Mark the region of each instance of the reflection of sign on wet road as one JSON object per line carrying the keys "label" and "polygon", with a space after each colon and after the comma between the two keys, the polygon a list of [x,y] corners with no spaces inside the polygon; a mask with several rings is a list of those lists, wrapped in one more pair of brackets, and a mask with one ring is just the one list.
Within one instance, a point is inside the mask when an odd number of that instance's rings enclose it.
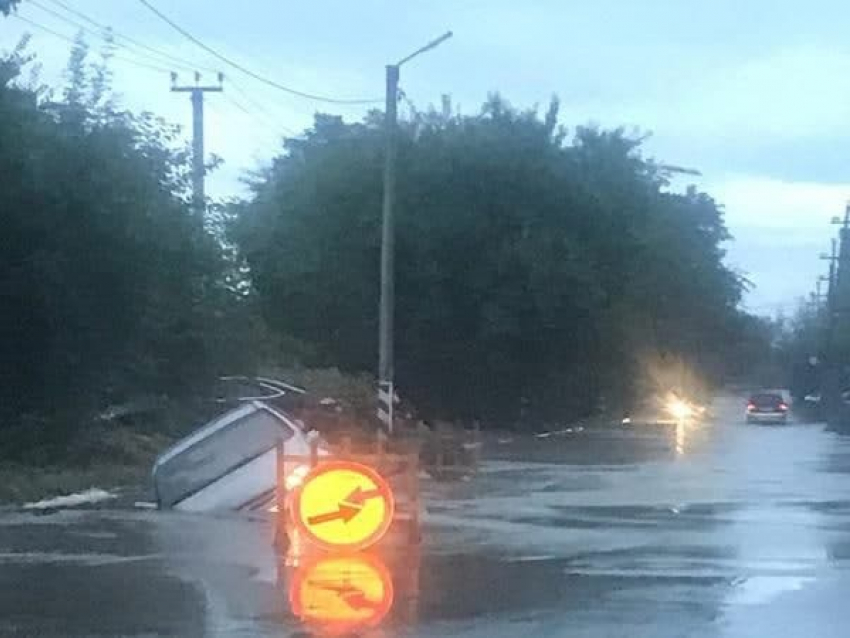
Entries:
{"label": "reflection of sign on wet road", "polygon": [[377,557],[360,554],[345,556],[324,557],[299,569],[294,573],[290,588],[290,597],[293,613],[306,624],[321,630],[324,635],[338,635],[347,634],[359,628],[376,626],[387,614],[393,603],[393,586],[389,572]]}
{"label": "reflection of sign on wet road", "polygon": [[293,510],[296,523],[310,541],[325,549],[332,550],[356,550],[365,548],[377,542],[386,532],[392,522],[394,506],[393,497],[388,483],[372,469],[362,464],[345,461],[334,461],[318,465],[304,479],[301,489],[295,493]]}

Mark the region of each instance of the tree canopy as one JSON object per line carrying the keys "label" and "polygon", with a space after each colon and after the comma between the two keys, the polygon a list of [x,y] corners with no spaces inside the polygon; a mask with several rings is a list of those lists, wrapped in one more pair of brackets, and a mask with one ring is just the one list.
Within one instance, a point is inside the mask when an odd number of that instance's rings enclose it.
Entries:
{"label": "tree canopy", "polygon": [[[618,130],[578,127],[571,136],[558,122],[558,102],[553,100],[546,112],[513,109],[501,98],[493,95],[476,115],[445,117],[427,113],[403,124],[400,131],[396,260],[396,378],[401,392],[430,414],[510,422],[526,409],[544,419],[590,412],[603,395],[617,404],[629,401],[647,356],[682,357],[718,376],[722,371],[722,345],[737,332],[742,279],[723,265],[723,242],[729,239],[720,207],[711,197],[692,188],[681,194],[669,189],[666,170],[641,154],[641,140]],[[355,124],[322,114],[301,138],[287,140],[285,150],[268,169],[253,177],[251,198],[232,207],[232,236],[250,265],[254,288],[270,326],[312,345],[315,363],[336,363],[349,370],[375,369],[383,141],[380,115],[376,113]]]}
{"label": "tree canopy", "polygon": [[20,0],[0,0],[0,11],[3,15],[7,15],[16,7]]}
{"label": "tree canopy", "polygon": [[[23,73],[31,59],[24,43],[0,61],[0,211],[5,238],[0,256],[0,290],[6,303],[0,352],[0,416],[7,425],[26,415],[75,415],[51,420],[65,433],[110,402],[140,395],[190,396],[202,392],[218,374],[250,373],[260,364],[290,363],[296,354],[304,365],[371,373],[375,368],[384,139],[380,112],[355,123],[321,113],[303,135],[289,139],[271,165],[250,177],[250,197],[200,214],[190,205],[189,153],[179,131],[151,114],[123,110],[110,88],[110,44],[95,57],[80,40],[71,53],[64,89],[54,94]],[[403,123],[400,132],[397,229],[396,375],[399,391],[424,415],[512,424],[524,416],[539,422],[588,414],[601,404],[626,405],[639,393],[676,382],[660,372],[680,361],[714,379],[745,368],[740,345],[759,328],[736,309],[744,283],[723,264],[723,243],[729,238],[720,206],[704,192],[671,190],[666,169],[642,154],[642,140],[619,130],[561,126],[556,100],[543,112],[516,109],[495,95],[474,115],[447,117],[428,112]]]}
{"label": "tree canopy", "polygon": [[0,417],[9,425],[25,414],[74,414],[60,426],[71,433],[70,424],[114,401],[145,394],[177,396],[240,363],[238,348],[230,347],[251,329],[244,321],[236,331],[230,323],[246,301],[226,284],[229,265],[207,221],[194,212],[188,201],[189,154],[176,129],[149,113],[134,114],[118,108],[109,88],[108,47],[97,61],[80,40],[71,55],[65,88],[60,97],[26,81],[21,72],[30,60],[23,43],[0,62],[0,223],[3,229],[3,249],[0,253],[0,294],[4,300],[3,338],[0,342]]}

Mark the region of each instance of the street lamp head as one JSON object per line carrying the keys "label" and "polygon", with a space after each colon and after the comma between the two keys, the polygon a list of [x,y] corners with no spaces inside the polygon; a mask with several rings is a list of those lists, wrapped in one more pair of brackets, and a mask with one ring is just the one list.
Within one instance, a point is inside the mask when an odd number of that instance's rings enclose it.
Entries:
{"label": "street lamp head", "polygon": [[828,253],[822,252],[819,257],[820,259],[824,260],[828,260],[832,258]]}
{"label": "street lamp head", "polygon": [[453,31],[447,31],[447,32],[399,61],[395,66],[398,67],[409,61],[415,57],[432,49],[440,45],[440,44],[453,36]]}
{"label": "street lamp head", "polygon": [[831,224],[841,224],[842,222],[841,218],[837,216],[833,216],[831,219]]}

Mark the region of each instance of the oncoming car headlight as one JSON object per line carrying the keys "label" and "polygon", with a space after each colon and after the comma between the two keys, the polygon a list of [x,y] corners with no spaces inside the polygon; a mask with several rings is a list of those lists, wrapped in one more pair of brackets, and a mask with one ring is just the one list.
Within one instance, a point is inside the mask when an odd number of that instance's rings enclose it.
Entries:
{"label": "oncoming car headlight", "polygon": [[687,402],[677,398],[668,401],[665,407],[672,416],[677,419],[685,419],[694,415],[694,408]]}

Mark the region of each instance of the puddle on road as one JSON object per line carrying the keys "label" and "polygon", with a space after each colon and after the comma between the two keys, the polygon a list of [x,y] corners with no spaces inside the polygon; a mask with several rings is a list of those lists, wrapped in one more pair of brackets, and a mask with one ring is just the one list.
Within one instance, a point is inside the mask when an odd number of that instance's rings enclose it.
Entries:
{"label": "puddle on road", "polygon": [[726,599],[726,604],[739,605],[754,605],[763,604],[782,594],[800,590],[808,584],[814,582],[816,578],[808,577],[786,576],[756,576],[737,582]]}
{"label": "puddle on road", "polygon": [[601,590],[586,578],[579,588],[565,572],[563,560],[540,556],[528,561],[505,560],[480,556],[430,556],[421,561],[413,552],[401,557],[385,557],[371,552],[344,556],[320,556],[297,566],[282,568],[279,590],[286,598],[291,615],[300,621],[304,629],[316,636],[349,635],[370,636],[370,631],[411,629],[425,623],[510,616],[515,613],[532,614],[539,610],[557,608],[564,610],[580,607],[587,598],[599,596]]}
{"label": "puddle on road", "polygon": [[197,588],[179,578],[164,573],[161,564],[150,560],[134,561],[128,558],[116,562],[90,557],[83,560],[53,560],[46,557],[36,562],[18,561],[0,566],[0,636],[38,636],[42,638],[62,638],[73,636],[182,636],[188,638],[200,638],[205,635],[206,609]]}
{"label": "puddle on road", "polygon": [[[848,504],[843,476],[811,472],[833,443],[790,430],[768,440],[744,428],[718,432],[717,454],[709,459],[691,456],[675,459],[659,431],[642,435],[631,464],[611,465],[620,454],[596,451],[597,442],[576,441],[575,450],[549,445],[536,447],[529,456],[566,459],[567,463],[485,462],[481,478],[468,484],[429,484],[426,543],[403,554],[325,555],[280,568],[271,549],[271,537],[261,523],[174,515],[114,520],[103,514],[13,518],[0,522],[0,553],[14,554],[16,564],[3,563],[0,581],[7,591],[0,600],[0,635],[35,635],[34,628],[55,637],[70,628],[85,636],[106,627],[106,635],[150,635],[293,636],[357,635],[362,638],[421,637],[593,636],[612,635],[640,638],[669,634],[718,637],[718,623],[735,624],[763,606],[784,607],[784,595],[812,595],[811,580],[826,570],[846,566],[850,554]],[[129,562],[92,565],[69,560],[25,561],[46,551],[78,557],[100,554]],[[793,450],[796,462],[767,464]],[[599,463],[569,462],[587,453]],[[749,632],[731,636],[775,635]]]}
{"label": "puddle on road", "polygon": [[[296,566],[281,566],[278,594],[286,610],[282,623],[300,628],[306,636],[358,635],[362,637],[404,635],[466,635],[464,628],[500,627],[492,636],[506,636],[505,629],[557,616],[561,618],[579,617],[590,609],[609,608],[620,614],[643,614],[630,601],[655,591],[654,597],[692,617],[707,619],[717,614],[717,605],[729,583],[729,578],[709,576],[695,587],[692,579],[674,571],[666,575],[662,572],[578,573],[572,569],[573,560],[549,555],[438,555],[391,557],[367,553],[344,556],[320,556]],[[447,633],[433,633],[438,628]]]}

